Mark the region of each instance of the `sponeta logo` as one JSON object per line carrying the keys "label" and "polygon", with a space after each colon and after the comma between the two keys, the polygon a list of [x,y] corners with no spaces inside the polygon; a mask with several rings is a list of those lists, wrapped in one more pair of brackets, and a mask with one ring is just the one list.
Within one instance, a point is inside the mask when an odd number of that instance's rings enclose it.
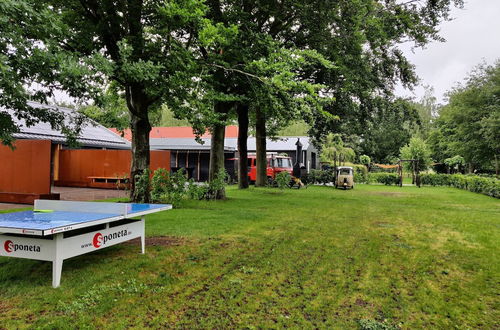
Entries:
{"label": "sponeta logo", "polygon": [[102,245],[103,241],[103,235],[100,233],[96,233],[93,239],[93,245],[95,248],[99,248]]}
{"label": "sponeta logo", "polygon": [[39,252],[41,251],[41,247],[37,245],[21,244],[17,244],[11,241],[12,240],[8,240],[4,242],[4,248],[6,252],[10,253],[18,251],[35,252]]}
{"label": "sponeta logo", "polygon": [[95,248],[98,248],[110,241],[111,241],[115,239],[129,235],[131,233],[126,230],[121,230],[116,232],[105,235],[99,232],[94,235],[92,243]]}
{"label": "sponeta logo", "polygon": [[6,240],[4,244],[4,248],[6,252],[11,253],[13,250],[13,242],[9,240]]}

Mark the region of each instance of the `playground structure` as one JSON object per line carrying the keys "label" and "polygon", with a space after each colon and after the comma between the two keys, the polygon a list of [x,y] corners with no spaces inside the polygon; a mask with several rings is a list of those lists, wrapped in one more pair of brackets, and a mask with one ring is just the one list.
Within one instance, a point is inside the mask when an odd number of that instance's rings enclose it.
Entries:
{"label": "playground structure", "polygon": [[416,186],[420,188],[420,179],[419,172],[418,167],[419,169],[419,163],[418,159],[400,159],[398,162],[399,185],[401,187],[402,187],[403,181],[403,168],[402,163],[407,162],[411,163],[412,175],[414,179],[414,184],[415,182]]}
{"label": "playground structure", "polygon": [[387,170],[388,169],[397,169],[397,171],[399,178],[399,186],[402,187],[403,183],[403,162],[407,162],[411,164],[411,171],[414,182],[413,182],[416,186],[420,188],[421,185],[420,180],[419,169],[418,171],[419,165],[419,160],[417,159],[400,159],[397,164],[392,165],[382,164],[373,164],[376,166]]}

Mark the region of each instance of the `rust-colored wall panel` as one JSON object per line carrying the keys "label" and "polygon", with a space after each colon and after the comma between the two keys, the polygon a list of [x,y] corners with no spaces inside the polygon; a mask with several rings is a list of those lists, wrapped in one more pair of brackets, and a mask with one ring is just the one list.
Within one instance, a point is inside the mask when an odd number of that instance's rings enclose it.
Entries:
{"label": "rust-colored wall panel", "polygon": [[50,194],[50,173],[51,151],[51,141],[47,140],[17,140],[15,143],[15,150],[12,150],[8,147],[0,145],[0,192],[30,194]]}
{"label": "rust-colored wall panel", "polygon": [[150,154],[150,167],[151,171],[153,171],[159,168],[164,168],[170,171],[170,155],[171,157],[170,151],[151,151]]}
{"label": "rust-colored wall panel", "polygon": [[[60,150],[59,155],[59,179],[56,184],[62,186],[76,186],[85,187],[89,185],[90,181],[89,177],[126,177],[130,176],[131,156],[130,150],[88,150]],[[153,171],[159,167],[163,167],[170,171],[170,151],[151,151],[151,165],[150,167]]]}

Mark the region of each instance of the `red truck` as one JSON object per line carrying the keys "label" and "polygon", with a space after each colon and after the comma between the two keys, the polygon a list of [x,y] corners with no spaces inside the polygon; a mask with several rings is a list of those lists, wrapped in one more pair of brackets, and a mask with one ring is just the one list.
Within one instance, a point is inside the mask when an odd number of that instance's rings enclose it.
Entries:
{"label": "red truck", "polygon": [[[269,180],[274,180],[277,174],[281,172],[285,171],[292,175],[293,170],[292,161],[290,157],[286,156],[268,155],[267,158],[267,176]],[[256,181],[256,155],[248,155],[248,169],[249,181],[253,183]]]}

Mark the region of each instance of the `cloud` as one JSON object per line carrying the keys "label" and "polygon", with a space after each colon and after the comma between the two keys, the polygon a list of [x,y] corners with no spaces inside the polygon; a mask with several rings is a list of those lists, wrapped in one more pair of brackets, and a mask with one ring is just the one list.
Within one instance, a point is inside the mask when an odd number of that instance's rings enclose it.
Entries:
{"label": "cloud", "polygon": [[[443,23],[440,27],[440,35],[446,39],[445,43],[437,42],[430,43],[423,49],[416,49],[412,52],[411,45],[405,44],[400,47],[408,58],[416,67],[416,71],[421,79],[420,86],[427,85],[433,86],[435,90],[435,95],[439,101],[443,101],[445,93],[453,87],[457,82],[461,82],[474,67],[484,61],[491,64],[500,57],[500,44],[499,40],[500,32],[500,0],[475,0],[466,3],[464,9],[453,8],[451,15],[455,19]],[[397,95],[422,97],[424,88],[418,87],[414,94],[398,85],[395,91]]]}

